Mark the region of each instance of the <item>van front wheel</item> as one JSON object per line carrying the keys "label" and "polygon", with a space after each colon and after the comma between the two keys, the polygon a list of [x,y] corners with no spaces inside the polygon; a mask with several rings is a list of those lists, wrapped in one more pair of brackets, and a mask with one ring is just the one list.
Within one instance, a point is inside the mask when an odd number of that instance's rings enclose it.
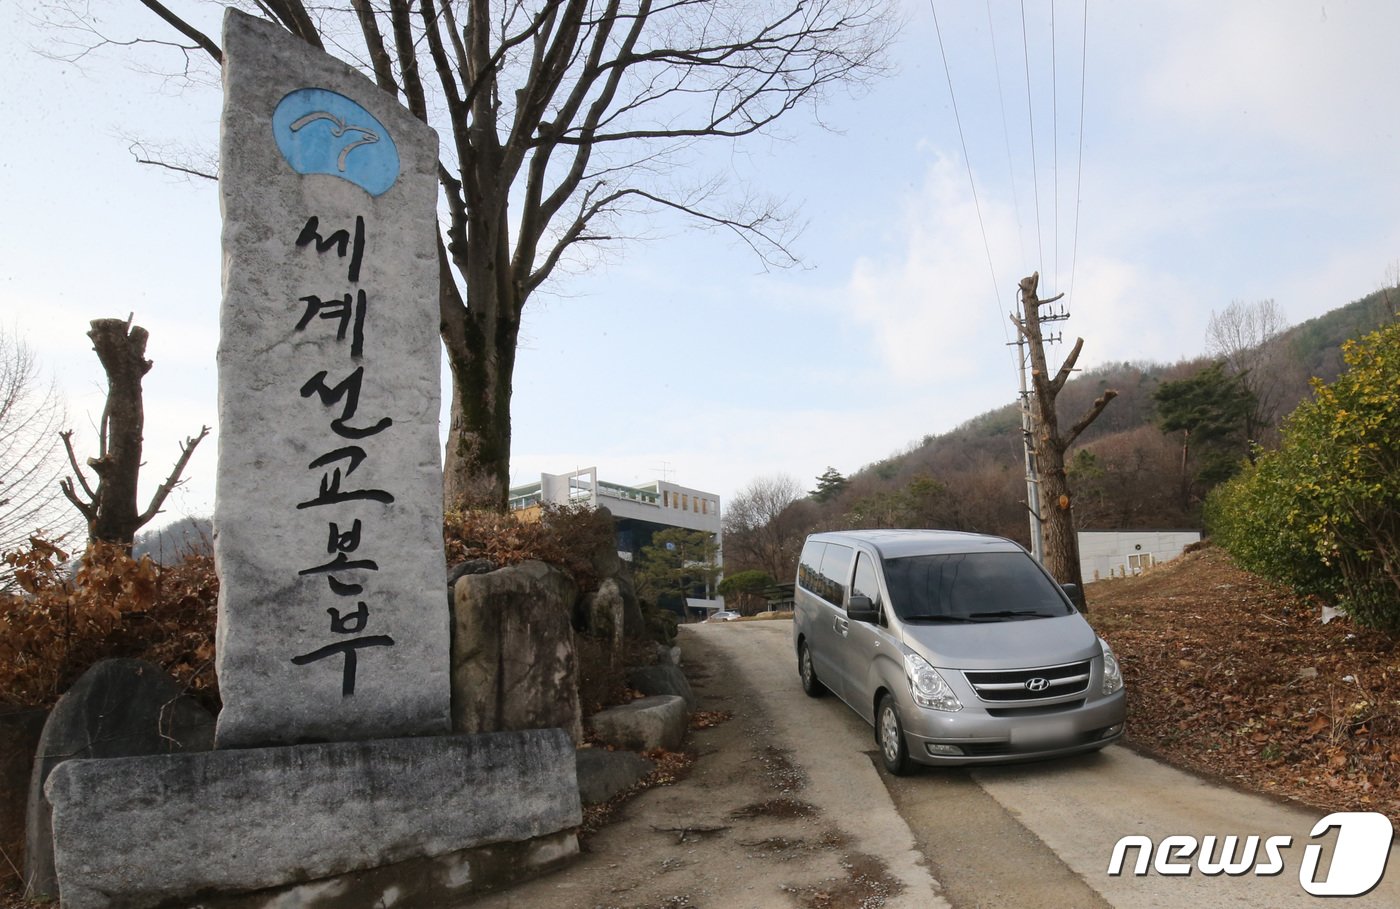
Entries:
{"label": "van front wheel", "polygon": [[911,768],[906,741],[894,698],[888,693],[881,697],[876,711],[875,736],[883,767],[893,775],[900,776],[907,774]]}
{"label": "van front wheel", "polygon": [[817,677],[808,645],[804,641],[799,646],[799,673],[803,690],[808,696],[813,698],[822,696],[827,690],[824,684]]}

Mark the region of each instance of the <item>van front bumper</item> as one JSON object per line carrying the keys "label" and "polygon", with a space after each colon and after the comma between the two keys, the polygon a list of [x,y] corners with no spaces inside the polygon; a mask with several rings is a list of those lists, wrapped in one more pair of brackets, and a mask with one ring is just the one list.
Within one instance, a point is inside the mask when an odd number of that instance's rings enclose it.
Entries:
{"label": "van front bumper", "polygon": [[1126,712],[1126,693],[1121,689],[1114,694],[1065,711],[1009,716],[995,716],[973,707],[952,714],[920,707],[909,701],[899,705],[910,758],[920,763],[953,765],[979,763],[998,763],[1049,758],[1100,749],[1122,737]]}

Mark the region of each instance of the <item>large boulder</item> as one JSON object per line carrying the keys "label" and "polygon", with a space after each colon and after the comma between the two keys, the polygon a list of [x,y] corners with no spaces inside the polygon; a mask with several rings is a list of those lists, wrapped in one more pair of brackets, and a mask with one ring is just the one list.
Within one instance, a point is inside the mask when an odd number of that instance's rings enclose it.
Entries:
{"label": "large boulder", "polygon": [[452,715],[454,732],[471,733],[561,727],[579,744],[583,737],[571,614],[578,595],[577,585],[562,571],[539,561],[528,561],[489,573],[461,577],[454,588],[451,655]]}
{"label": "large boulder", "polygon": [[603,748],[585,748],[577,750],[576,761],[579,793],[582,804],[589,805],[605,802],[646,778],[655,768],[655,763],[639,754],[629,751],[616,751]]}
{"label": "large boulder", "polygon": [[679,667],[682,663],[682,657],[681,648],[678,646],[662,644],[658,642],[656,645],[656,660],[658,664],[667,664]]}
{"label": "large boulder", "polygon": [[629,639],[645,639],[649,632],[640,601],[636,593],[635,586],[628,569],[623,568],[613,579],[616,585],[623,604],[624,632]]}
{"label": "large boulder", "polygon": [[[619,556],[614,538],[610,536],[600,542],[587,556],[591,569],[600,582],[598,590],[587,597],[585,603],[584,626],[579,630],[587,630],[597,637],[606,637],[619,627],[611,615],[619,607],[622,614],[621,631],[628,638],[642,638],[646,636],[646,627],[629,568]],[[612,523],[612,513],[604,506],[597,509],[599,519]],[[595,623],[600,618],[603,624]]]}
{"label": "large boulder", "polygon": [[42,788],[54,768],[65,760],[87,758],[111,758],[207,751],[213,748],[215,721],[210,713],[184,694],[183,688],[158,665],[137,659],[108,659],[92,665],[60,699],[47,719],[35,753],[30,782],[27,818],[25,876],[33,899],[52,899],[58,896],[58,882],[55,874],[51,808]]}
{"label": "large boulder", "polygon": [[673,663],[665,663],[631,670],[627,679],[631,687],[645,695],[676,695],[683,699],[688,710],[694,711],[697,705],[697,699],[682,670]]}
{"label": "large boulder", "polygon": [[678,750],[686,730],[688,714],[684,699],[675,695],[659,695],[643,698],[599,712],[589,719],[590,728],[596,737],[605,744],[625,749],[644,752],[659,748],[670,751]]}
{"label": "large boulder", "polygon": [[456,582],[463,576],[483,574],[496,570],[501,567],[489,559],[481,558],[475,558],[449,567],[447,574],[447,597],[449,610],[454,604]]}
{"label": "large boulder", "polygon": [[626,606],[621,587],[616,578],[607,578],[601,582],[598,590],[588,594],[582,600],[585,628],[591,635],[607,643],[610,653],[618,654],[622,652],[626,628]]}

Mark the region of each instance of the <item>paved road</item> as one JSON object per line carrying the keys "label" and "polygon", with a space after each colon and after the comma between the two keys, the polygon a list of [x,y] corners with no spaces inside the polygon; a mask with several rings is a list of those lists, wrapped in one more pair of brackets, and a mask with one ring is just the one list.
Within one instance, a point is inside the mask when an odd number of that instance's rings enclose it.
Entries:
{"label": "paved road", "polygon": [[[734,690],[742,696],[755,691],[764,699],[774,738],[809,776],[804,796],[859,840],[862,850],[881,857],[905,890],[887,906],[1030,907],[1290,907],[1316,906],[1400,907],[1400,857],[1392,855],[1390,876],[1362,898],[1326,900],[1306,893],[1298,881],[1305,844],[1319,842],[1330,856],[1336,835],[1314,841],[1308,834],[1324,812],[1300,809],[1200,780],[1115,745],[1096,754],[1057,761],[976,769],[930,768],[898,780],[877,769],[870,728],[836,698],[808,699],[799,688],[790,641],[791,623],[778,621],[686,627],[683,634],[724,653],[735,670]],[[1106,874],[1116,840],[1129,834],[1148,836],[1155,844],[1170,836],[1291,836],[1292,847],[1283,849],[1284,872],[1273,876],[1207,876],[1194,869],[1188,876]]]}

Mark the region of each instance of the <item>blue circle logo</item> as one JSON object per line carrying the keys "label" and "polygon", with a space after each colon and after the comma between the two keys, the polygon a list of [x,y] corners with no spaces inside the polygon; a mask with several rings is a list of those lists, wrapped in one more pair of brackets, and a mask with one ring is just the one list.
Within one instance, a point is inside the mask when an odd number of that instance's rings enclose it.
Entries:
{"label": "blue circle logo", "polygon": [[273,115],[273,133],[279,149],[290,166],[299,174],[324,174],[339,177],[359,186],[373,196],[381,195],[393,185],[400,172],[400,160],[396,145],[383,125],[358,103],[340,94],[323,89],[305,88],[288,93],[279,103]]}

